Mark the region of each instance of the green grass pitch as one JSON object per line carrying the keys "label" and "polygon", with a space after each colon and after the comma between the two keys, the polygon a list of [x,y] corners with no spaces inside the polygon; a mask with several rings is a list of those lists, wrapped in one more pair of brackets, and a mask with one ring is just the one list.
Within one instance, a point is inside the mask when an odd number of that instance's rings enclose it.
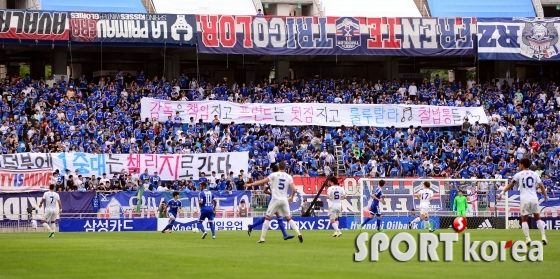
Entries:
{"label": "green grass pitch", "polygon": [[[217,231],[217,240],[208,237],[204,240],[200,239],[201,233],[179,232],[164,234],[158,232],[118,233],[58,233],[51,239],[44,233],[0,234],[0,279],[23,278],[27,279],[40,278],[159,278],[163,279],[176,278],[256,278],[260,279],[271,278],[361,278],[443,278],[448,279],[513,278],[559,278],[560,264],[560,231],[547,231],[548,245],[544,247],[544,262],[515,263],[509,256],[506,262],[462,262],[462,238],[454,245],[455,262],[396,262],[386,253],[382,254],[380,262],[353,263],[353,255],[356,250],[354,242],[359,231],[344,231],[341,238],[332,238],[332,231],[303,231],[305,243],[299,243],[297,238],[287,241],[282,240],[280,231],[268,231],[266,244],[256,244],[261,231],[256,231],[249,237],[245,231]],[[471,235],[471,240],[491,240],[495,241],[524,239],[521,230],[467,230]],[[538,230],[531,230],[533,240],[540,239]],[[387,231],[391,236],[400,231]],[[437,254],[442,257],[442,244]],[[448,229],[435,232],[450,232]],[[422,231],[408,231],[416,234]]]}

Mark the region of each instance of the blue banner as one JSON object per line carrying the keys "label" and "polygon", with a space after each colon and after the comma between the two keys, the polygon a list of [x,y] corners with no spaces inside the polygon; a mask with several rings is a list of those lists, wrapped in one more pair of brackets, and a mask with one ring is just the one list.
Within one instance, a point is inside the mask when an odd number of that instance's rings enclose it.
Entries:
{"label": "blue banner", "polygon": [[177,44],[196,45],[196,20],[195,15],[151,14],[98,13],[87,12],[70,12],[71,40],[77,42],[129,43],[166,44]]}
{"label": "blue banner", "polygon": [[[27,208],[36,208],[32,212],[31,219],[41,219],[44,213],[44,207],[39,209],[38,205],[43,197],[44,191],[38,192],[11,193],[0,193],[0,222],[5,222],[21,220],[28,220],[29,216],[27,212]],[[58,192],[61,199],[63,213],[68,217],[77,216],[81,213],[94,213],[92,200],[95,198],[95,192]]]}
{"label": "blue banner", "polygon": [[[549,197],[549,201],[544,201],[543,197],[539,193],[539,208],[541,213],[541,217],[556,216],[560,215],[560,197]],[[516,190],[512,190],[507,192],[508,200],[508,209],[511,216],[520,216],[520,192]],[[488,195],[490,204],[490,211],[498,210],[499,216],[504,216],[505,208],[505,197],[500,201],[495,202],[494,195],[492,192]],[[500,190],[497,194],[501,194]]]}
{"label": "blue banner", "polygon": [[484,60],[560,60],[559,28],[560,18],[478,18],[477,28],[478,52],[478,59]]}
{"label": "blue banner", "polygon": [[60,232],[92,232],[137,231],[157,231],[157,218],[149,218],[145,219],[141,219],[63,219],[60,221],[59,228]]}
{"label": "blue banner", "polygon": [[[125,192],[111,194],[99,194],[100,213],[106,214],[112,218],[119,218],[135,213],[136,207],[138,201],[137,192]],[[243,199],[249,209],[251,205],[251,195],[250,191],[235,191],[230,194],[224,193],[214,192],[218,203],[218,209],[227,212],[233,212],[238,206]],[[146,191],[143,193],[142,206],[142,210],[155,217],[162,202],[166,202],[172,199],[172,192],[160,192]],[[184,212],[200,212],[198,202],[198,194],[201,192],[180,192],[180,200],[182,204]]]}
{"label": "blue banner", "polygon": [[200,27],[198,31],[198,49],[202,53],[225,54],[280,55],[373,55],[408,56],[475,55],[474,38],[476,30],[476,18],[390,18],[338,17],[264,17],[221,15],[198,15],[197,20]]}
{"label": "blue banner", "polygon": [[[408,229],[409,223],[414,220],[417,216],[401,217],[391,217],[383,216],[381,220],[380,229],[399,230]],[[358,226],[362,224],[359,217],[357,218],[346,218],[346,227],[349,229],[358,229]],[[363,229],[370,230],[377,229],[377,217],[367,222],[363,227]],[[430,217],[431,228],[436,229],[440,228],[440,217]],[[412,229],[425,229],[423,220],[412,225]]]}

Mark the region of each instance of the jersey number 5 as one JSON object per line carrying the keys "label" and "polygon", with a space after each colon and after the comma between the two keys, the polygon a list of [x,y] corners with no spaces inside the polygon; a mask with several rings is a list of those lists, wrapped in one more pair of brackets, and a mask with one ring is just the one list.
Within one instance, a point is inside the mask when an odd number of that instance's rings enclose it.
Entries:
{"label": "jersey number 5", "polygon": [[532,188],[534,185],[534,179],[532,177],[528,177],[522,181],[523,187],[526,188]]}
{"label": "jersey number 5", "polygon": [[283,190],[285,188],[285,184],[286,180],[284,179],[279,179],[279,190]]}

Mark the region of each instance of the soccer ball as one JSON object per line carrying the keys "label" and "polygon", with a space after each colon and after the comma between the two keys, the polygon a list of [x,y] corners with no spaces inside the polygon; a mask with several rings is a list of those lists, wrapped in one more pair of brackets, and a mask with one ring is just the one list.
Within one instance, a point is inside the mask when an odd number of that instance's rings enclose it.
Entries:
{"label": "soccer ball", "polygon": [[199,229],[195,227],[193,228],[192,229],[193,234],[194,233],[198,233],[199,231]]}

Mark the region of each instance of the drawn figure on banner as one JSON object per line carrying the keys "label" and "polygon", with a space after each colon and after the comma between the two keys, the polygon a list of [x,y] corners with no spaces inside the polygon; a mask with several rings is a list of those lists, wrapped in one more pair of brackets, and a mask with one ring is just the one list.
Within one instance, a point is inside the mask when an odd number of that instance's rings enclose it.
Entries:
{"label": "drawn figure on banner", "polygon": [[[181,34],[185,35],[184,36],[184,41],[189,41],[192,39],[193,35],[193,30],[192,26],[189,25],[185,17],[185,15],[177,15],[177,18],[175,22],[171,27],[171,35],[173,39],[177,41],[181,41]],[[183,32],[178,32],[178,31],[182,31]]]}
{"label": "drawn figure on banner", "polygon": [[406,116],[408,112],[408,121],[411,121],[413,118],[412,113],[413,115],[412,111],[412,107],[406,107],[408,108],[404,108],[402,112],[403,112],[403,115],[401,119],[401,122],[405,122],[406,120]]}
{"label": "drawn figure on banner", "polygon": [[336,22],[336,43],[338,47],[344,50],[352,50],[361,46],[360,25],[359,21],[354,18],[339,18]]}
{"label": "drawn figure on banner", "polygon": [[534,57],[538,59],[549,58],[558,55],[560,51],[556,45],[558,42],[558,32],[553,22],[526,22],[522,32],[521,54],[532,59]]}

